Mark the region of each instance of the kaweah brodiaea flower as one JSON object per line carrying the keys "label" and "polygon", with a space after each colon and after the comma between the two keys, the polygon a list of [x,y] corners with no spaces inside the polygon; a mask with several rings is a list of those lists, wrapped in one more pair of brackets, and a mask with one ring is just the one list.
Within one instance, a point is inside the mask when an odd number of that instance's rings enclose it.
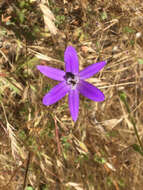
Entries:
{"label": "kaweah brodiaea flower", "polygon": [[40,65],[37,66],[37,68],[41,73],[50,78],[61,82],[54,87],[44,96],[43,100],[43,104],[47,106],[48,106],[55,103],[65,96],[67,93],[68,95],[68,99],[70,111],[73,120],[76,121],[78,116],[79,108],[79,94],[81,94],[86,97],[94,101],[103,101],[105,98],[104,94],[96,87],[89,83],[84,80],[90,77],[91,77],[102,69],[106,63],[105,61],[100,62],[92,64],[81,71],[79,71],[79,64],[78,57],[76,51],[73,46],[68,46],[65,51],[64,56],[65,67],[65,71],[48,66]]}

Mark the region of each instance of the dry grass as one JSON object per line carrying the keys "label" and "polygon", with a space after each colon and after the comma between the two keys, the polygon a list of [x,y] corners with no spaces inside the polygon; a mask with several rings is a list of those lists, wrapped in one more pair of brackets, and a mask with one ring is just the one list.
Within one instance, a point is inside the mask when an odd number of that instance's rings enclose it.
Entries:
{"label": "dry grass", "polygon": [[[0,11],[2,26],[0,26],[0,114],[0,190],[8,190],[99,190],[141,190],[143,186],[143,152],[139,145],[135,148],[135,144],[139,144],[134,129],[133,122],[134,121],[142,144],[143,136],[143,98],[142,94],[143,88],[143,6],[143,2],[139,0],[131,1],[106,0],[70,1],[66,0],[54,1],[46,1],[45,5],[52,11],[55,21],[55,25],[57,32],[56,36],[50,31],[45,30],[46,19],[43,18],[38,1],[12,1],[8,0],[0,3],[1,11]],[[76,47],[80,61],[80,69],[97,61],[107,60],[107,64],[103,70],[89,81],[100,88],[104,93],[106,97],[106,101],[99,103],[93,102],[81,96],[80,103],[80,109],[78,121],[75,124],[71,119],[67,102],[67,97],[55,104],[49,107],[42,106],[42,98],[46,92],[57,83],[40,74],[36,69],[36,65],[40,63],[63,69],[64,67],[63,57],[65,48],[70,44]],[[127,109],[127,105],[130,109],[130,113]],[[126,96],[126,100],[121,99]]]}

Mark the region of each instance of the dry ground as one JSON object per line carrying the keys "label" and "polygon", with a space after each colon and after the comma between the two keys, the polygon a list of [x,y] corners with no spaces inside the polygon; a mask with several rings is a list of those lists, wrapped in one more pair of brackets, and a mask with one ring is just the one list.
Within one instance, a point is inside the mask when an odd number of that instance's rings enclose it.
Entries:
{"label": "dry ground", "polygon": [[[143,98],[142,94],[143,88],[143,0],[79,0],[47,0],[43,1],[29,0],[1,0],[0,3],[0,190],[94,190],[142,190],[143,184],[143,150],[142,146],[143,136]],[[89,80],[93,84],[99,87],[104,93],[106,97],[105,101],[99,103],[93,102],[80,96],[80,108],[78,121],[75,123],[72,122],[67,102],[67,97],[55,104],[49,107],[45,107],[42,103],[42,98],[46,92],[57,83],[42,75],[36,68],[37,63],[65,69],[63,60],[64,52],[67,45],[73,45],[77,50],[80,61],[80,69],[98,61],[107,60],[107,64],[102,71]],[[43,12],[46,5],[52,12],[46,15],[47,11]],[[45,4],[43,9],[39,6],[40,2]]]}

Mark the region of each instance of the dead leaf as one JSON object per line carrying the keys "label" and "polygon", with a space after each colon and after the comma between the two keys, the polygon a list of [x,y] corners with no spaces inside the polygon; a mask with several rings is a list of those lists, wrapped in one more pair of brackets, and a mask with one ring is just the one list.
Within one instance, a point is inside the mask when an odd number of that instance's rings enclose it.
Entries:
{"label": "dead leaf", "polygon": [[96,51],[90,47],[89,47],[85,45],[81,47],[82,52],[84,53],[88,53],[89,52],[94,53]]}
{"label": "dead leaf", "polygon": [[45,30],[49,29],[47,30],[49,30],[51,34],[56,35],[58,31],[57,27],[56,27],[54,22],[55,20],[55,18],[53,14],[49,8],[45,5],[44,6],[41,2],[39,5],[41,10],[43,13],[44,20],[45,26]]}
{"label": "dead leaf", "polygon": [[78,183],[73,182],[70,182],[66,183],[66,186],[71,187],[73,187],[77,190],[83,190],[82,186],[81,188],[82,185]]}
{"label": "dead leaf", "polygon": [[111,163],[107,162],[105,163],[107,167],[113,171],[117,171],[116,170],[115,168]]}
{"label": "dead leaf", "polygon": [[110,128],[112,130],[116,125],[117,127],[117,123],[118,125],[123,119],[123,117],[119,118],[121,119],[114,119],[106,120],[102,122],[105,126]]}
{"label": "dead leaf", "polygon": [[79,152],[83,154],[87,154],[88,152],[88,150],[85,144],[77,139],[74,135],[73,138],[74,136],[74,143],[78,146],[76,147]]}
{"label": "dead leaf", "polygon": [[83,9],[87,9],[88,4],[88,0],[80,0],[81,5]]}

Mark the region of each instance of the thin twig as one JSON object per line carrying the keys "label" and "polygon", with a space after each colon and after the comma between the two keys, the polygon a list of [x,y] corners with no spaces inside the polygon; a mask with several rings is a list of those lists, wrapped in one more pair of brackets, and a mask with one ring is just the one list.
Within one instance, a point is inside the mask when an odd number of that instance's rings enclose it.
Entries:
{"label": "thin twig", "polygon": [[[125,83],[115,84],[107,86],[99,87],[101,89],[112,87],[123,86],[128,85],[132,85],[137,83],[135,82],[129,82]],[[98,86],[98,85],[97,84],[97,86]]]}
{"label": "thin twig", "polygon": [[25,176],[24,177],[23,190],[25,190],[27,179],[28,172],[31,158],[31,152],[29,150],[28,157],[26,167]]}
{"label": "thin twig", "polygon": [[61,155],[61,149],[59,137],[59,132],[57,122],[55,118],[54,117],[55,127],[55,133],[57,145],[58,150],[58,154]]}

